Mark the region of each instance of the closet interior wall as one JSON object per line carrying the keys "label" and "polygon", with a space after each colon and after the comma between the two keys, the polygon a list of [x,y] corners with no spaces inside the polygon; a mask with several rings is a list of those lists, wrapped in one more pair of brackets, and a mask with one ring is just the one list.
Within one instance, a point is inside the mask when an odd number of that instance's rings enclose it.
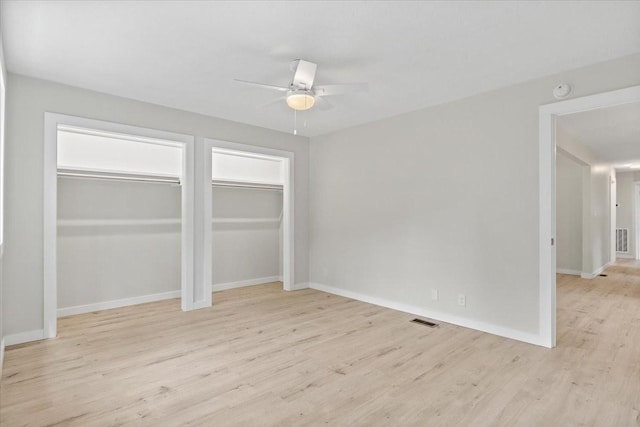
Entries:
{"label": "closet interior wall", "polygon": [[284,169],[282,161],[246,153],[221,150],[213,150],[212,158],[212,290],[217,290],[273,282],[282,280],[282,260],[283,190]]}
{"label": "closet interior wall", "polygon": [[176,297],[180,296],[181,245],[181,187],[175,184],[134,182],[130,181],[58,177],[58,309],[62,309],[117,300],[174,292]]}
{"label": "closet interior wall", "polygon": [[212,185],[212,192],[212,247],[213,265],[212,274],[214,290],[230,287],[246,283],[251,284],[266,283],[281,280],[281,268],[282,264],[281,247],[282,191],[271,189],[261,189],[225,187]]}

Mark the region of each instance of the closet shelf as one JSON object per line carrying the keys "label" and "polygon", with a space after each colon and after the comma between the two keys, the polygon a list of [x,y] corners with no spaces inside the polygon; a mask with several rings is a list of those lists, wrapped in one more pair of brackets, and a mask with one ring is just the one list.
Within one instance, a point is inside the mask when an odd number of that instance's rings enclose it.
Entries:
{"label": "closet shelf", "polygon": [[[150,226],[173,225],[180,225],[182,219],[170,218],[164,219],[59,219],[57,222],[58,227],[98,227],[121,226]],[[281,223],[281,217],[251,218],[230,218],[221,217],[212,219],[212,224],[249,224],[272,223]]]}
{"label": "closet shelf", "polygon": [[221,218],[213,218],[211,223],[218,224],[231,224],[236,223],[240,224],[261,223],[278,223],[282,220],[278,217],[274,218],[225,218],[219,217]]}
{"label": "closet shelf", "polygon": [[58,177],[73,178],[78,178],[102,180],[111,180],[136,182],[155,183],[163,183],[180,185],[180,178],[175,176],[158,175],[150,174],[126,173],[122,172],[95,170],[58,168],[57,173]]}
{"label": "closet shelf", "polygon": [[59,219],[56,224],[60,227],[89,227],[112,226],[147,226],[170,225],[181,225],[181,219],[169,218],[163,219]]}
{"label": "closet shelf", "polygon": [[[130,173],[101,170],[58,168],[57,173],[59,177],[104,180],[110,180],[140,182],[153,183],[164,183],[180,185],[181,183],[180,177],[163,175]],[[212,186],[218,187],[237,188],[259,189],[281,191],[283,190],[283,185],[275,183],[270,183],[232,180],[212,180]]]}
{"label": "closet shelf", "polygon": [[212,180],[212,186],[217,187],[243,188],[256,189],[270,190],[283,191],[283,185],[274,183],[265,183],[245,181],[214,180]]}

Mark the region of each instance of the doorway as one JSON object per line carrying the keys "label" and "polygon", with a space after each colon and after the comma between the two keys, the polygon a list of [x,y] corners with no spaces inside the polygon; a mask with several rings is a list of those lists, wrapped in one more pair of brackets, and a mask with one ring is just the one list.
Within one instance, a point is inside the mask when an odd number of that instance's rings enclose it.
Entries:
{"label": "doorway", "polygon": [[[194,180],[193,167],[194,139],[190,136],[59,114],[45,113],[44,164],[44,291],[43,296],[44,338],[56,337],[57,331],[58,303],[58,182],[60,172],[67,178],[95,179],[104,182],[120,181],[154,183],[163,182],[180,186],[178,218],[160,219],[160,222],[174,221],[180,230],[180,270],[179,279],[182,310],[194,309],[198,302],[194,299],[193,258],[193,241],[194,205],[193,188]],[[109,157],[107,153],[112,146],[126,144],[131,149],[148,153],[149,148],[166,152],[167,148],[179,150],[180,158],[172,173],[162,175],[153,170],[137,170],[139,165],[131,168],[134,154],[127,155],[123,153],[112,155],[112,160],[121,163],[113,170],[104,170],[97,163],[84,169],[73,162],[80,159],[83,145],[75,140],[75,147],[63,155],[66,168],[58,169],[59,141],[62,135],[74,139],[69,136],[90,135],[94,139],[84,138],[83,142],[101,140],[103,144],[96,152],[97,145],[86,151],[94,154],[100,150],[106,150],[102,158],[94,157],[93,161],[100,162]],[[105,226],[105,220],[68,219],[61,224],[68,226]],[[127,226],[132,220],[106,220],[112,226]],[[144,160],[144,153],[139,158]]]}
{"label": "doorway", "polygon": [[[540,312],[540,319],[539,332],[540,344],[549,347],[556,347],[556,240],[557,236],[556,223],[556,124],[559,117],[566,115],[622,105],[640,101],[640,85],[629,88],[541,106],[539,110],[539,150],[539,163],[540,169],[539,180],[540,212],[539,232]],[[612,220],[608,213],[607,223],[611,228]]]}

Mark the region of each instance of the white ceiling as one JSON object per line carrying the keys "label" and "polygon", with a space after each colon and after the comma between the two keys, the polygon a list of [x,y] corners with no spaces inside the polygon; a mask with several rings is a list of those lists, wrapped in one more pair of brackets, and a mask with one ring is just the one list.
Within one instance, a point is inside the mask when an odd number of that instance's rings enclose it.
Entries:
{"label": "white ceiling", "polygon": [[636,102],[613,107],[572,114],[559,117],[557,121],[557,126],[561,127],[566,133],[592,150],[599,160],[613,164],[619,170],[630,169],[624,166],[629,164],[640,167],[640,103]]}
{"label": "white ceiling", "polygon": [[318,63],[316,84],[369,81],[369,93],[331,98],[336,107],[329,111],[311,110],[298,116],[300,134],[313,136],[574,68],[640,52],[640,2],[301,2],[217,2],[3,1],[0,9],[8,71],[287,132],[293,128],[293,112],[282,103],[265,108],[255,108],[273,98],[272,92],[232,82],[236,78],[287,86],[290,80],[289,61],[299,58]]}

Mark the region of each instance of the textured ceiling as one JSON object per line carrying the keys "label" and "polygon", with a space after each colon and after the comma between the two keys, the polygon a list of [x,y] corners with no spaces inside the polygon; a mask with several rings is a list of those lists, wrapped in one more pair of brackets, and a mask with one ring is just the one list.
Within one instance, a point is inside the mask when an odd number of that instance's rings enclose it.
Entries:
{"label": "textured ceiling", "polygon": [[312,136],[422,108],[561,71],[640,52],[640,2],[267,2],[71,1],[3,1],[0,9],[7,67],[12,72],[287,132],[293,130],[293,113],[283,102],[263,108],[256,108],[274,98],[273,92],[232,82],[236,78],[287,86],[290,80],[289,61],[299,58],[318,63],[316,83],[369,82],[370,92],[331,98],[335,108],[328,111],[312,110],[298,115],[298,134]]}

